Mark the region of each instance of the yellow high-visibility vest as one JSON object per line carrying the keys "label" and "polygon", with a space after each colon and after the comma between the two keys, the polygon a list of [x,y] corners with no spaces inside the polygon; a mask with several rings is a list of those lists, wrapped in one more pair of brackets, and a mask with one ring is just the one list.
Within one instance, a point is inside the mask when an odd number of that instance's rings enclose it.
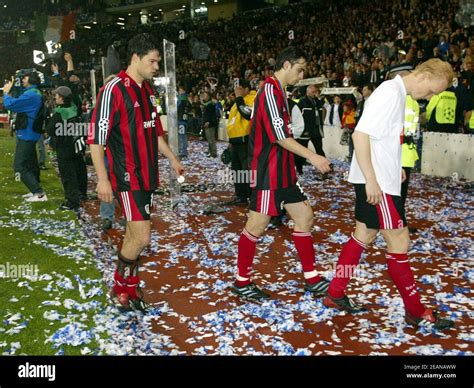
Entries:
{"label": "yellow high-visibility vest", "polygon": [[427,109],[426,115],[428,122],[430,119],[433,111],[436,107],[436,112],[435,119],[438,124],[455,124],[456,111],[457,99],[455,93],[451,91],[445,91],[441,93],[432,97],[429,102]]}
{"label": "yellow high-visibility vest", "polygon": [[[408,95],[406,99],[405,111],[404,130],[404,136],[415,136],[418,129],[419,121],[419,112],[420,110],[418,102]],[[402,146],[402,167],[406,167],[413,168],[416,162],[419,158],[416,148],[416,143],[408,144],[404,143]]]}
{"label": "yellow high-visibility vest", "polygon": [[[229,139],[234,138],[247,136],[250,131],[249,123],[251,123],[243,117],[238,110],[236,103],[235,102],[230,111],[226,129],[228,134]],[[256,95],[256,91],[251,90],[244,98],[245,105],[249,106],[253,106]]]}

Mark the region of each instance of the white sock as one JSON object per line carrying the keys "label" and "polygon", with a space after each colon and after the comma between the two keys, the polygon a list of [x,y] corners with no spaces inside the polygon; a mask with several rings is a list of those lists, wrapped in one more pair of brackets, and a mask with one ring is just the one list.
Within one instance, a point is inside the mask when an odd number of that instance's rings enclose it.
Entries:
{"label": "white sock", "polygon": [[318,274],[319,273],[315,270],[308,272],[304,272],[304,277],[305,279],[309,279],[317,276]]}

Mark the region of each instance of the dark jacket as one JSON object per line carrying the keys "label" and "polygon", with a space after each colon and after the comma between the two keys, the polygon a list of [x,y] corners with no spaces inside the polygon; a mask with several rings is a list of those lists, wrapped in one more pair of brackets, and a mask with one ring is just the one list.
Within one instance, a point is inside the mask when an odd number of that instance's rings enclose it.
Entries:
{"label": "dark jacket", "polygon": [[302,113],[305,125],[305,128],[302,137],[323,137],[323,122],[321,112],[318,105],[319,100],[315,99],[305,96],[299,101],[298,105]]}
{"label": "dark jacket", "polygon": [[216,110],[215,105],[212,101],[212,100],[207,101],[209,102],[204,103],[203,110],[203,124],[207,122],[209,122],[209,127],[214,127],[216,128],[218,126]]}
{"label": "dark jacket", "polygon": [[72,123],[78,117],[77,107],[73,104],[66,104],[56,106],[54,113],[47,123],[46,131],[51,138],[50,145],[54,148],[66,148],[73,153],[74,149],[74,142],[78,134],[71,131],[71,127],[68,128],[68,123]]}
{"label": "dark jacket", "polygon": [[356,123],[357,124],[362,116],[365,104],[365,98],[363,98],[359,103],[357,106],[356,111],[355,117]]}
{"label": "dark jacket", "polygon": [[66,79],[61,79],[60,75],[59,73],[53,74],[52,80],[55,88],[62,86],[66,86],[70,88],[72,93],[72,101],[78,108],[82,107],[82,100],[81,96],[82,90],[81,86],[75,83],[69,81],[69,79],[72,75],[76,75],[74,71],[67,71],[67,75]]}
{"label": "dark jacket", "polygon": [[188,100],[188,94],[178,95],[177,109],[178,121],[187,121],[191,115],[192,113],[192,107],[189,101]]}
{"label": "dark jacket", "polygon": [[338,114],[339,115],[339,119],[342,120],[343,112],[343,106],[341,102],[338,106],[338,113],[334,112],[335,110],[335,104],[333,103],[331,103],[331,107],[329,113],[328,111],[329,118],[329,122],[332,126],[333,124],[333,120],[334,114]]}

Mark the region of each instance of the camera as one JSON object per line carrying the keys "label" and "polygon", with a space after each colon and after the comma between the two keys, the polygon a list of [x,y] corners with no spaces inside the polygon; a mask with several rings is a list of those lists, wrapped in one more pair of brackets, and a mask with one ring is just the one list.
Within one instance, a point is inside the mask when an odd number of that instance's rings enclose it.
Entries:
{"label": "camera", "polygon": [[[13,86],[10,91],[10,95],[15,98],[19,97],[23,92],[23,86],[22,81],[25,76],[28,75],[30,76],[30,83],[34,84],[40,88],[46,88],[51,86],[50,80],[45,77],[44,74],[38,71],[34,68],[28,68],[26,69],[22,69],[17,71],[13,77]],[[10,81],[9,80],[5,80],[4,84]]]}

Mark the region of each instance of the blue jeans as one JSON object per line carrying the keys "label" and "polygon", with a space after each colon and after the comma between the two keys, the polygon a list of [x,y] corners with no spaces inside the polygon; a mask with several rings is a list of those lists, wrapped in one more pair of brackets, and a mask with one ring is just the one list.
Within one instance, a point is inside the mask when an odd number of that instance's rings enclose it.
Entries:
{"label": "blue jeans", "polygon": [[100,203],[100,218],[103,220],[108,219],[113,222],[114,221],[115,207],[115,202],[113,201],[110,203],[102,201]]}
{"label": "blue jeans", "polygon": [[14,165],[15,179],[20,180],[25,184],[31,193],[36,194],[43,193],[44,191],[39,182],[40,180],[40,170],[39,168],[36,150],[36,142],[23,140],[16,138],[16,146],[14,158]]}
{"label": "blue jeans", "polygon": [[38,162],[40,166],[41,166],[45,165],[46,159],[46,154],[44,142],[45,138],[43,133],[40,138],[37,142],[38,156]]}

